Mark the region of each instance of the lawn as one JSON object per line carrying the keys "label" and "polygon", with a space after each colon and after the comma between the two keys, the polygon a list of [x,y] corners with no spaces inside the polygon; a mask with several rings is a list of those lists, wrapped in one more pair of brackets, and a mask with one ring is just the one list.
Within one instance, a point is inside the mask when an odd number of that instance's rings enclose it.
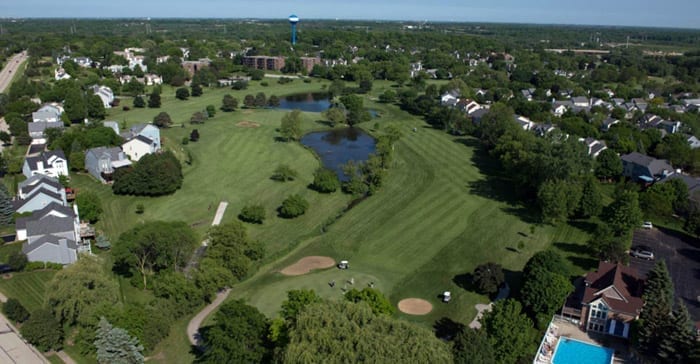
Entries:
{"label": "lawn", "polygon": [[56,272],[52,270],[43,270],[41,271],[19,273],[12,273],[11,278],[7,279],[0,276],[0,291],[10,298],[17,298],[28,311],[32,312],[42,306],[45,300],[46,286]]}
{"label": "lawn", "polygon": [[[465,289],[465,273],[471,272],[477,265],[491,261],[501,264],[511,285],[519,287],[521,269],[529,257],[536,252],[551,247],[559,249],[577,265],[580,273],[592,263],[583,257],[581,246],[589,237],[586,232],[572,225],[540,225],[535,223],[533,211],[517,204],[507,180],[498,178],[498,171],[493,169],[495,162],[478,152],[478,141],[468,137],[455,137],[428,127],[421,121],[392,107],[376,105],[382,113],[381,123],[396,123],[405,135],[396,146],[395,157],[387,181],[378,194],[361,203],[332,225],[325,234],[308,239],[286,257],[265,267],[252,279],[234,288],[232,299],[243,298],[269,316],[275,316],[288,289],[312,288],[325,297],[341,297],[339,288],[330,288],[327,283],[332,280],[339,282],[354,278],[356,288],[363,288],[371,281],[395,303],[404,298],[417,297],[430,301],[435,308],[429,315],[417,317],[399,315],[404,318],[428,325],[443,317],[468,324],[475,314],[474,304],[489,301],[486,297]],[[349,259],[352,268],[348,271],[326,270],[298,277],[286,277],[276,272],[306,255],[328,255],[338,260]],[[453,301],[443,305],[439,300],[439,294],[447,290],[453,292]]]}

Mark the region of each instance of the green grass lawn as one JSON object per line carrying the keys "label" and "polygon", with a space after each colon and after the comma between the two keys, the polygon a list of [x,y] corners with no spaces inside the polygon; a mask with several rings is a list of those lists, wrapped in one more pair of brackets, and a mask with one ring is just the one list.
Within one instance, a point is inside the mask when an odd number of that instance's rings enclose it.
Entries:
{"label": "green grass lawn", "polygon": [[[265,267],[252,279],[234,288],[231,298],[243,298],[271,317],[276,314],[288,289],[313,288],[324,297],[342,297],[339,288],[331,288],[326,284],[331,280],[341,282],[354,277],[356,287],[361,288],[372,282],[395,303],[406,297],[421,297],[433,303],[434,311],[423,317],[400,316],[429,326],[442,316],[468,324],[475,314],[474,304],[489,301],[486,297],[462,288],[465,273],[471,272],[477,265],[491,261],[502,265],[510,282],[517,288],[523,264],[536,252],[554,246],[579,265],[580,272],[592,263],[581,256],[580,244],[588,240],[587,232],[571,225],[539,226],[531,234],[532,211],[513,203],[512,190],[506,181],[486,177],[484,170],[493,169],[494,162],[476,152],[477,141],[470,138],[450,136],[444,132],[425,127],[423,122],[392,107],[378,105],[382,112],[381,124],[394,122],[404,131],[404,137],[396,146],[395,158],[385,185],[378,194],[361,203],[332,225],[327,233],[303,242],[298,249],[279,261]],[[348,271],[326,270],[298,277],[286,277],[276,272],[306,255],[329,255],[337,260],[348,259],[353,267]],[[445,290],[453,291],[453,301],[443,305],[437,297]],[[519,241],[525,246],[517,250]]]}
{"label": "green grass lawn", "polygon": [[12,277],[8,279],[0,276],[0,291],[8,297],[17,299],[26,307],[28,311],[32,312],[42,306],[45,300],[46,286],[56,272],[52,270],[39,271],[19,273],[12,273]]}

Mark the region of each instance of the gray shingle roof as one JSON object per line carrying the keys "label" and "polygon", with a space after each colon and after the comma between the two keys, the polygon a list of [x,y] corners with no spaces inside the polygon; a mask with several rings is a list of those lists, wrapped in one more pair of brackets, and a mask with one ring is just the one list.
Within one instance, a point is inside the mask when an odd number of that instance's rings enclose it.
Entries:
{"label": "gray shingle roof", "polygon": [[46,129],[53,128],[63,129],[64,127],[63,123],[61,122],[48,122],[40,121],[38,122],[32,122],[27,124],[29,134],[30,133],[43,133]]}
{"label": "gray shingle roof", "polygon": [[75,217],[75,213],[72,208],[59,204],[55,202],[52,202],[40,210],[34,211],[31,216],[21,217],[16,219],[15,224],[16,229],[25,229],[28,222],[38,221],[48,216],[50,212],[55,211],[59,213],[67,216],[74,219]]}
{"label": "gray shingle roof", "polygon": [[27,236],[36,236],[69,232],[74,232],[74,219],[69,217],[59,217],[50,215],[38,220],[26,221]]}
{"label": "gray shingle roof", "polygon": [[28,163],[31,170],[37,170],[37,162],[42,161],[45,167],[49,165],[48,161],[53,157],[58,157],[64,160],[67,160],[62,150],[58,149],[57,150],[45,152],[39,156],[35,157],[27,157],[26,162]]}
{"label": "gray shingle roof", "polygon": [[114,161],[121,160],[120,155],[122,152],[121,148],[117,147],[113,147],[109,148],[105,147],[98,147],[87,150],[86,154],[90,153],[94,155],[96,159],[100,159],[104,154],[109,155],[110,161]]}
{"label": "gray shingle roof", "polygon": [[59,190],[63,188],[63,187],[59,182],[52,179],[47,179],[45,180],[39,181],[35,184],[23,187],[21,187],[21,191],[23,195],[28,195],[34,190],[38,188],[43,188],[49,192],[53,192],[43,187],[44,186],[49,186],[55,188],[55,190]]}
{"label": "gray shingle roof", "polygon": [[633,163],[645,167],[649,169],[653,176],[662,175],[664,171],[672,172],[673,168],[666,160],[662,160],[647,156],[643,154],[637,152],[633,152],[628,154],[621,156],[621,160],[628,163]]}
{"label": "gray shingle roof", "polygon": [[41,237],[35,241],[31,244],[25,243],[22,248],[22,252],[26,254],[30,253],[34,250],[39,248],[45,244],[59,245],[61,240],[65,240],[69,249],[76,249],[79,247],[75,241],[58,236],[50,235],[50,234]]}
{"label": "gray shingle roof", "polygon": [[56,184],[61,185],[60,184],[57,178],[55,178],[40,174],[36,174],[38,175],[34,175],[27,179],[23,181],[19,184],[19,188],[22,189],[28,186],[36,185],[38,183],[44,180],[52,182]]}

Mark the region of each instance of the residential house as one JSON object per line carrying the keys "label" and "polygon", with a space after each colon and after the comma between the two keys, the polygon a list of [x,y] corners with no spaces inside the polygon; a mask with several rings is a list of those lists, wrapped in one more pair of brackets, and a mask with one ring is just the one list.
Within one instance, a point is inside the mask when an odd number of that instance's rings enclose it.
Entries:
{"label": "residential house", "polygon": [[45,188],[41,187],[37,189],[30,195],[24,199],[20,199],[13,201],[13,206],[16,213],[25,213],[40,210],[53,203],[60,204],[66,204],[65,190],[62,190],[63,194],[54,192]]}
{"label": "residential house", "polygon": [[681,128],[682,124],[680,121],[667,121],[665,120],[660,123],[659,128],[665,130],[667,133],[672,134],[679,132]]}
{"label": "residential house", "polygon": [[489,109],[487,108],[479,108],[471,113],[469,116],[474,124],[478,124],[480,123],[482,118],[488,113]]}
{"label": "residential house", "polygon": [[640,128],[658,128],[660,124],[665,120],[659,116],[652,114],[647,113],[642,116],[639,120],[639,124]]}
{"label": "residential house", "polygon": [[637,109],[643,112],[645,112],[648,106],[648,104],[644,99],[640,98],[634,98],[631,100]]}
{"label": "residential house", "polygon": [[27,237],[27,241],[23,244],[22,249],[30,262],[36,261],[57,263],[66,265],[74,263],[78,258],[80,252],[91,253],[89,242],[80,243],[80,226],[77,205],[73,205],[73,214],[66,213],[65,209],[53,208],[35,212],[30,219],[24,222]]}
{"label": "residential house", "polygon": [[19,199],[25,199],[29,198],[37,191],[41,189],[45,189],[61,196],[62,201],[65,205],[66,197],[64,188],[60,183],[58,179],[41,174],[36,174],[21,182],[18,186],[19,191],[18,194]]}
{"label": "residential house", "polygon": [[203,58],[196,61],[183,61],[181,64],[183,68],[187,71],[190,77],[191,77],[199,70],[210,66],[212,61],[208,58]]}
{"label": "residential house", "polygon": [[419,61],[420,62],[412,63],[410,65],[410,77],[413,78],[419,74],[423,69],[423,66],[421,62]]}
{"label": "residential house", "polygon": [[15,220],[16,234],[16,240],[25,240],[28,238],[27,234],[27,222],[39,221],[43,218],[49,216],[54,216],[62,218],[70,218],[75,219],[76,217],[74,209],[56,202],[52,202],[41,209],[33,211],[31,216],[19,217]]}
{"label": "residential house", "polygon": [[90,88],[94,94],[98,96],[102,101],[105,108],[110,108],[114,100],[114,96],[113,92],[110,87],[104,86],[95,85]]}
{"label": "residential house", "polygon": [[552,124],[547,123],[545,124],[535,124],[533,130],[537,136],[543,137],[553,131],[557,128],[556,126]]}
{"label": "residential house", "polygon": [[633,180],[649,183],[662,180],[674,173],[673,167],[665,160],[656,159],[637,152],[634,152],[620,156],[623,164],[623,176],[627,177]]}
{"label": "residential house", "polygon": [[469,99],[461,99],[457,102],[456,106],[459,110],[469,115],[481,108],[481,104],[480,106],[476,101]]}
{"label": "residential house", "polygon": [[533,101],[535,92],[536,90],[535,88],[531,88],[529,89],[525,89],[520,91],[523,97],[528,101]]}
{"label": "residential house", "polygon": [[555,116],[560,117],[565,113],[568,111],[568,110],[572,105],[571,101],[555,101],[552,103],[552,107],[551,111]]}
{"label": "residential house", "polygon": [[115,121],[104,121],[103,124],[104,127],[108,127],[112,129],[115,133],[116,135],[120,135],[119,128],[119,124]]}
{"label": "residential house", "polygon": [[694,136],[692,134],[691,136],[687,136],[687,138],[686,139],[692,150],[700,147],[700,140]]}
{"label": "residential house", "polygon": [[55,80],[59,81],[60,80],[69,79],[72,77],[62,68],[57,68],[54,73],[54,76]]}
{"label": "residential house", "polygon": [[63,122],[45,122],[41,121],[39,122],[32,122],[27,124],[28,133],[32,140],[30,144],[47,144],[47,139],[46,130],[52,128],[64,130],[64,126]]}
{"label": "residential house", "polygon": [[133,126],[127,131],[121,133],[121,135],[125,140],[129,140],[137,136],[137,135],[141,135],[152,140],[156,145],[155,150],[157,151],[161,149],[160,130],[155,126],[151,124],[141,123]]}
{"label": "residential house", "polygon": [[536,124],[526,117],[515,114],[514,117],[515,122],[519,124],[523,129],[524,130],[531,130],[534,126]]}
{"label": "residential house", "polygon": [[160,85],[164,82],[161,76],[154,74],[150,74],[150,73],[144,75],[144,83],[148,86],[156,85]]}
{"label": "residential house", "polygon": [[686,185],[688,192],[688,198],[692,205],[697,208],[700,208],[700,179],[688,175],[676,173],[668,177],[664,182],[674,179],[679,179]]}
{"label": "residential house", "polygon": [[154,153],[158,150],[155,142],[149,138],[142,135],[137,135],[123,144],[122,145],[122,149],[127,156],[133,161],[137,161],[145,155]]}
{"label": "residential house", "polygon": [[68,162],[62,150],[58,149],[53,151],[44,152],[40,155],[35,157],[26,157],[22,170],[24,175],[28,178],[36,174],[43,174],[48,176],[57,178],[61,175],[68,176]]}
{"label": "residential house", "polygon": [[90,68],[92,65],[93,61],[88,57],[76,57],[72,60],[79,66],[85,68]]}
{"label": "residential house", "polygon": [[602,121],[601,130],[604,131],[609,131],[612,126],[619,123],[621,121],[618,119],[616,119],[609,117]]}
{"label": "residential house", "polygon": [[451,90],[441,95],[441,105],[453,107],[457,105],[457,103],[459,100],[459,94],[460,96],[459,90]]}
{"label": "residential house", "polygon": [[590,100],[586,97],[580,96],[576,96],[578,97],[572,97],[571,100],[573,104],[574,107],[581,108],[586,108],[590,107]]}
{"label": "residential house", "polygon": [[642,295],[644,286],[644,281],[635,269],[618,263],[612,263],[600,261],[597,271],[587,273],[583,281],[578,284],[576,290],[568,299],[562,310],[563,316],[571,318],[578,322],[582,330],[626,339],[630,338],[630,330],[632,322],[637,320],[643,307]]}
{"label": "residential house", "polygon": [[586,145],[588,153],[592,158],[596,158],[603,150],[608,149],[605,142],[603,141],[588,137],[589,138],[581,138],[578,140]]}
{"label": "residential house", "polygon": [[32,114],[32,122],[56,122],[61,121],[61,116],[64,111],[63,107],[55,103],[47,104],[43,106],[38,110]]}
{"label": "residential house", "polygon": [[105,147],[96,147],[88,150],[85,155],[85,168],[95,178],[103,183],[111,182],[113,174],[116,169],[131,165],[131,161],[126,156],[124,152],[118,147],[107,148]]}

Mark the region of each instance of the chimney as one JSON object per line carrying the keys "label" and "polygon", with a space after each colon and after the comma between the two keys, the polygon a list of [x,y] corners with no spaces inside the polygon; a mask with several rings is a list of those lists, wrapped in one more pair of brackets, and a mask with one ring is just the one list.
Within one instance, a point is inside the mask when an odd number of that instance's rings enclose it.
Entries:
{"label": "chimney", "polygon": [[44,165],[43,161],[37,161],[37,170],[39,171],[43,171],[44,167]]}

